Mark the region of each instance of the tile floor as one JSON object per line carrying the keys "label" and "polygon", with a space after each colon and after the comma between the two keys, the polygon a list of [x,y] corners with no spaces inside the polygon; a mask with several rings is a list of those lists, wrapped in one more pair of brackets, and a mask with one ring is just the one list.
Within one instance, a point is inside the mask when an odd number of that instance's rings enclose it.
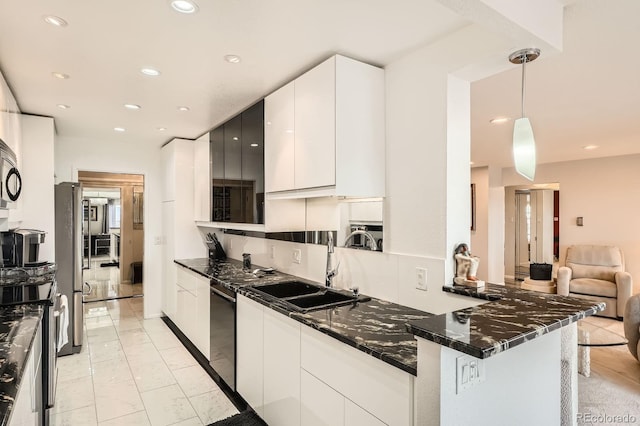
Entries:
{"label": "tile floor", "polygon": [[160,318],[143,320],[143,297],[99,302],[85,303],[85,342],[80,353],[59,358],[57,392],[52,424],[57,426],[122,425],[206,425],[237,413],[236,409],[225,395],[189,353]]}
{"label": "tile floor", "polygon": [[91,289],[90,293],[86,285],[84,290],[88,293],[83,296],[84,302],[112,299],[141,295],[143,294],[143,288],[141,283],[133,284],[121,284],[120,279],[120,269],[114,266],[108,267],[101,267],[100,264],[111,261],[108,256],[93,256],[91,263],[91,268],[87,270],[83,271],[83,280],[91,285]]}

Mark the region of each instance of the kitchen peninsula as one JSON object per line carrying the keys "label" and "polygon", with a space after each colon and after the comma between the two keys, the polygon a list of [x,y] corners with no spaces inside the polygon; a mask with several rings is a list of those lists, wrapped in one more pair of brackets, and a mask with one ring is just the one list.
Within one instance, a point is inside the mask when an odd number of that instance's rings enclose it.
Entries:
{"label": "kitchen peninsula", "polygon": [[[250,286],[267,282],[284,282],[299,278],[279,273],[258,277],[242,269],[240,261],[230,260],[209,265],[208,259],[175,260],[179,265],[211,279],[238,293],[238,360],[237,365],[238,391],[268,423],[275,420],[279,424],[304,424],[315,419],[350,424],[466,424],[496,421],[496,412],[505,424],[560,424],[562,408],[561,382],[570,379],[563,358],[564,344],[561,334],[575,332],[575,322],[602,309],[602,305],[578,299],[536,293],[489,284],[481,291],[455,287],[443,287],[444,293],[470,296],[470,306],[479,299],[487,300],[484,304],[437,315],[373,298],[366,302],[302,313],[292,311],[282,304],[261,298]],[[243,381],[248,372],[251,380]],[[543,405],[545,410],[534,410]]]}

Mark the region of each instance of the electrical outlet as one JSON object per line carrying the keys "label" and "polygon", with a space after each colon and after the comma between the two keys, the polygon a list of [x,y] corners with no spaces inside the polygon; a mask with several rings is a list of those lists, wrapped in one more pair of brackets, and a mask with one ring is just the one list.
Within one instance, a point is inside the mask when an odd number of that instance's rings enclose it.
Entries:
{"label": "electrical outlet", "polygon": [[162,236],[156,236],[154,239],[154,245],[162,245],[162,243],[163,239]]}
{"label": "electrical outlet", "polygon": [[457,369],[456,376],[456,393],[459,394],[464,390],[477,385],[485,381],[485,371],[484,360],[469,355],[465,355],[456,358],[456,365]]}
{"label": "electrical outlet", "polygon": [[425,268],[417,267],[416,270],[416,288],[425,291],[427,291],[427,269]]}
{"label": "electrical outlet", "polygon": [[297,250],[293,250],[292,255],[292,259],[294,263],[299,264],[301,263],[301,250],[299,249],[295,249]]}
{"label": "electrical outlet", "polygon": [[276,249],[275,245],[271,245],[270,250],[270,257],[271,259],[275,259],[276,255]]}

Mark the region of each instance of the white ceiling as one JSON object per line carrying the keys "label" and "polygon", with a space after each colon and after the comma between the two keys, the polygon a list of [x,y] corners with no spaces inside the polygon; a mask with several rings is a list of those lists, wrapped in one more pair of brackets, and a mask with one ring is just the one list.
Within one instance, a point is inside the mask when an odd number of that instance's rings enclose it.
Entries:
{"label": "white ceiling", "polygon": [[[336,52],[377,65],[385,65],[418,47],[466,25],[465,21],[435,2],[423,0],[403,0],[402,5],[388,0],[196,0],[200,9],[195,15],[185,15],[173,11],[168,0],[119,0],[97,1],[33,0],[0,2],[0,67],[13,91],[23,112],[55,117],[58,136],[81,138],[91,141],[122,140],[159,146],[173,137],[195,138]],[[58,28],[44,22],[45,15],[56,15],[68,21],[68,27]],[[161,76],[154,78],[143,76],[139,70],[147,65],[160,69]],[[228,63],[222,58],[228,54],[239,55],[243,61],[238,64]],[[71,76],[67,81],[53,78],[51,72],[61,72]],[[141,104],[140,111],[125,110],[124,103]],[[189,106],[190,112],[178,112],[177,106]],[[125,133],[114,133],[113,127],[126,127]],[[71,105],[69,110],[58,109],[57,104]],[[167,131],[159,132],[157,127],[166,127]]]}
{"label": "white ceiling", "polygon": [[[97,1],[35,0],[0,2],[0,67],[13,91],[23,112],[54,117],[58,135],[98,143],[115,140],[159,146],[174,137],[195,138],[336,52],[383,67],[415,49],[469,24],[434,0],[403,0],[401,4],[387,0],[196,0],[201,10],[195,15],[182,15],[171,10],[168,0],[123,0]],[[556,55],[545,53],[527,68],[526,111],[534,127],[540,163],[640,152],[640,56],[635,53],[640,35],[640,2],[635,0],[566,0],[564,52]],[[499,126],[488,124],[491,118],[505,115],[516,119],[520,113],[520,67],[515,65],[508,71],[472,84],[472,159],[477,166],[492,164],[510,166],[512,121]],[[45,15],[57,15],[70,22],[66,28],[56,28],[43,21]],[[151,79],[138,72],[143,66],[157,67],[163,75]],[[241,64],[229,64],[222,58],[229,53],[242,56]],[[124,109],[125,102],[143,106],[138,112]],[[67,81],[52,77],[52,71],[71,75]],[[581,148],[591,143],[601,147],[588,152]],[[187,113],[176,110],[182,104],[191,108]],[[127,128],[124,133],[113,132],[114,126]],[[71,105],[69,110],[58,109],[57,104]]]}
{"label": "white ceiling", "polygon": [[[537,147],[538,163],[546,163],[579,159],[640,153],[640,56],[636,52],[640,38],[640,2],[635,0],[581,0],[565,8],[563,53],[554,55],[542,53],[536,61],[526,66],[525,113],[531,120]],[[521,92],[521,66],[513,65],[512,69],[472,84],[472,141],[471,158],[475,166],[491,165],[512,166],[511,144],[513,128],[513,120],[501,125],[490,124],[488,120],[500,116],[520,118]],[[587,145],[599,145],[596,150],[583,150]]]}

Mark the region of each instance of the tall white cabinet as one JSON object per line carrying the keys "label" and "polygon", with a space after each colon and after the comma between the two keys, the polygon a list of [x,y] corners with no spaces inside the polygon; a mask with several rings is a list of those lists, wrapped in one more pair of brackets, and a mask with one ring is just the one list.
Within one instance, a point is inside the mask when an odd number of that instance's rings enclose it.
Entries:
{"label": "tall white cabinet", "polygon": [[[174,259],[194,258],[205,257],[206,251],[194,221],[194,141],[182,139],[174,139],[161,149],[164,173],[164,183],[162,197],[163,249],[162,263],[163,275],[163,312],[175,322],[178,309],[179,297],[176,266]],[[195,313],[195,299],[190,305]]]}
{"label": "tall white cabinet", "polygon": [[385,161],[384,70],[340,55],[335,55],[270,95],[265,100],[265,182],[268,198],[304,198],[321,196],[384,197]]}

